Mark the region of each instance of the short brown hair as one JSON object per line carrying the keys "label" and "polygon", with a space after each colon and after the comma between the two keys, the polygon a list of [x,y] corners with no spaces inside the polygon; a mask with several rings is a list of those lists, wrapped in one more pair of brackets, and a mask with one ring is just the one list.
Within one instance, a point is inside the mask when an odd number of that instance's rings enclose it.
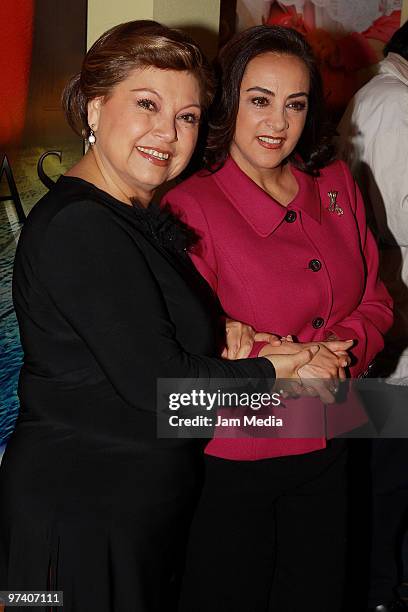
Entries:
{"label": "short brown hair", "polygon": [[189,37],[180,31],[166,27],[154,21],[138,20],[117,25],[100,36],[87,53],[83,62],[81,72],[74,76],[65,87],[62,98],[63,107],[69,124],[76,133],[83,136],[89,132],[87,113],[88,102],[97,97],[108,96],[114,87],[126,78],[134,68],[151,66],[166,70],[189,71],[196,77],[200,87],[201,103],[205,110],[212,101],[215,86],[211,67],[197,44]]}
{"label": "short brown hair", "polygon": [[314,56],[310,47],[303,37],[293,29],[275,25],[259,25],[248,29],[237,35],[224,46],[218,58],[219,84],[215,102],[211,110],[209,134],[205,154],[205,164],[208,169],[219,169],[225,162],[234,136],[236,120],[239,106],[241,82],[248,63],[257,56],[271,52],[278,54],[295,56],[301,59],[308,69],[310,78],[310,88],[308,110],[305,126],[298,143],[288,160],[304,172],[314,175],[319,174],[319,170],[333,160],[335,150],[332,144],[334,129],[326,114],[321,76]]}

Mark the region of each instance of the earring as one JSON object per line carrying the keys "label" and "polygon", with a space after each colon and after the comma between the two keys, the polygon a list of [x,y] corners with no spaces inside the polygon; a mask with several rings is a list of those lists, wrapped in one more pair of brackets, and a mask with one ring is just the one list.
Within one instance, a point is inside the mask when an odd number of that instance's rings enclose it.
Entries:
{"label": "earring", "polygon": [[91,124],[90,129],[90,133],[88,137],[88,141],[89,145],[93,146],[94,145],[96,141],[96,137],[95,137],[93,129],[94,125],[95,124]]}

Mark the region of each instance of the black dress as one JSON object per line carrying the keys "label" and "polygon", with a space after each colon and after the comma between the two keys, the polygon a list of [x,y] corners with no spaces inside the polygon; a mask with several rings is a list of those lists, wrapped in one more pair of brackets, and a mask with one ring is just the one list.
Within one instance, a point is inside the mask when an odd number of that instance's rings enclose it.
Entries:
{"label": "black dress", "polygon": [[31,213],[22,232],[15,261],[14,298],[25,356],[18,389],[21,407],[16,429],[8,444],[0,470],[0,589],[64,590],[64,612],[148,612],[170,610],[174,587],[196,498],[201,451],[200,440],[164,440],[156,436],[156,381],[158,377],[274,377],[273,365],[263,358],[230,362],[212,357],[216,351],[215,305],[209,290],[191,265],[185,253],[177,253],[179,234],[165,213],[133,208],[120,202],[80,178],[62,177]]}

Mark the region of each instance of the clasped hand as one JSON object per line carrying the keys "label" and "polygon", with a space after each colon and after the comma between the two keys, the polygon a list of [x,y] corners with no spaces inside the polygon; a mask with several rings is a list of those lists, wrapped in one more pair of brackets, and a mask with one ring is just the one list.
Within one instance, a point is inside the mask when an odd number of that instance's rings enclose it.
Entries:
{"label": "clasped hand", "polygon": [[223,352],[223,356],[230,359],[244,358],[248,356],[255,341],[263,341],[268,343],[259,351],[258,356],[263,356],[269,359],[274,366],[277,380],[277,386],[284,385],[285,389],[278,389],[288,396],[318,396],[325,403],[333,403],[340,381],[346,379],[345,368],[349,366],[351,361],[348,352],[353,344],[353,340],[346,341],[335,339],[318,342],[298,343],[293,341],[291,336],[280,338],[274,334],[262,333],[256,333],[251,326],[235,321],[226,319],[227,345]]}

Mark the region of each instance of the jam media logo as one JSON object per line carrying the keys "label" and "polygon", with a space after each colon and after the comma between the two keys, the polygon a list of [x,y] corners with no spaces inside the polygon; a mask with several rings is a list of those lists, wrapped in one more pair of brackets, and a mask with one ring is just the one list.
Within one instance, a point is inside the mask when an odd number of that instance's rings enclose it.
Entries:
{"label": "jam media logo", "polygon": [[344,214],[344,212],[342,208],[337,204],[337,201],[338,191],[336,191],[332,190],[328,192],[329,201],[329,205],[326,209],[330,212],[335,213],[340,216]]}

